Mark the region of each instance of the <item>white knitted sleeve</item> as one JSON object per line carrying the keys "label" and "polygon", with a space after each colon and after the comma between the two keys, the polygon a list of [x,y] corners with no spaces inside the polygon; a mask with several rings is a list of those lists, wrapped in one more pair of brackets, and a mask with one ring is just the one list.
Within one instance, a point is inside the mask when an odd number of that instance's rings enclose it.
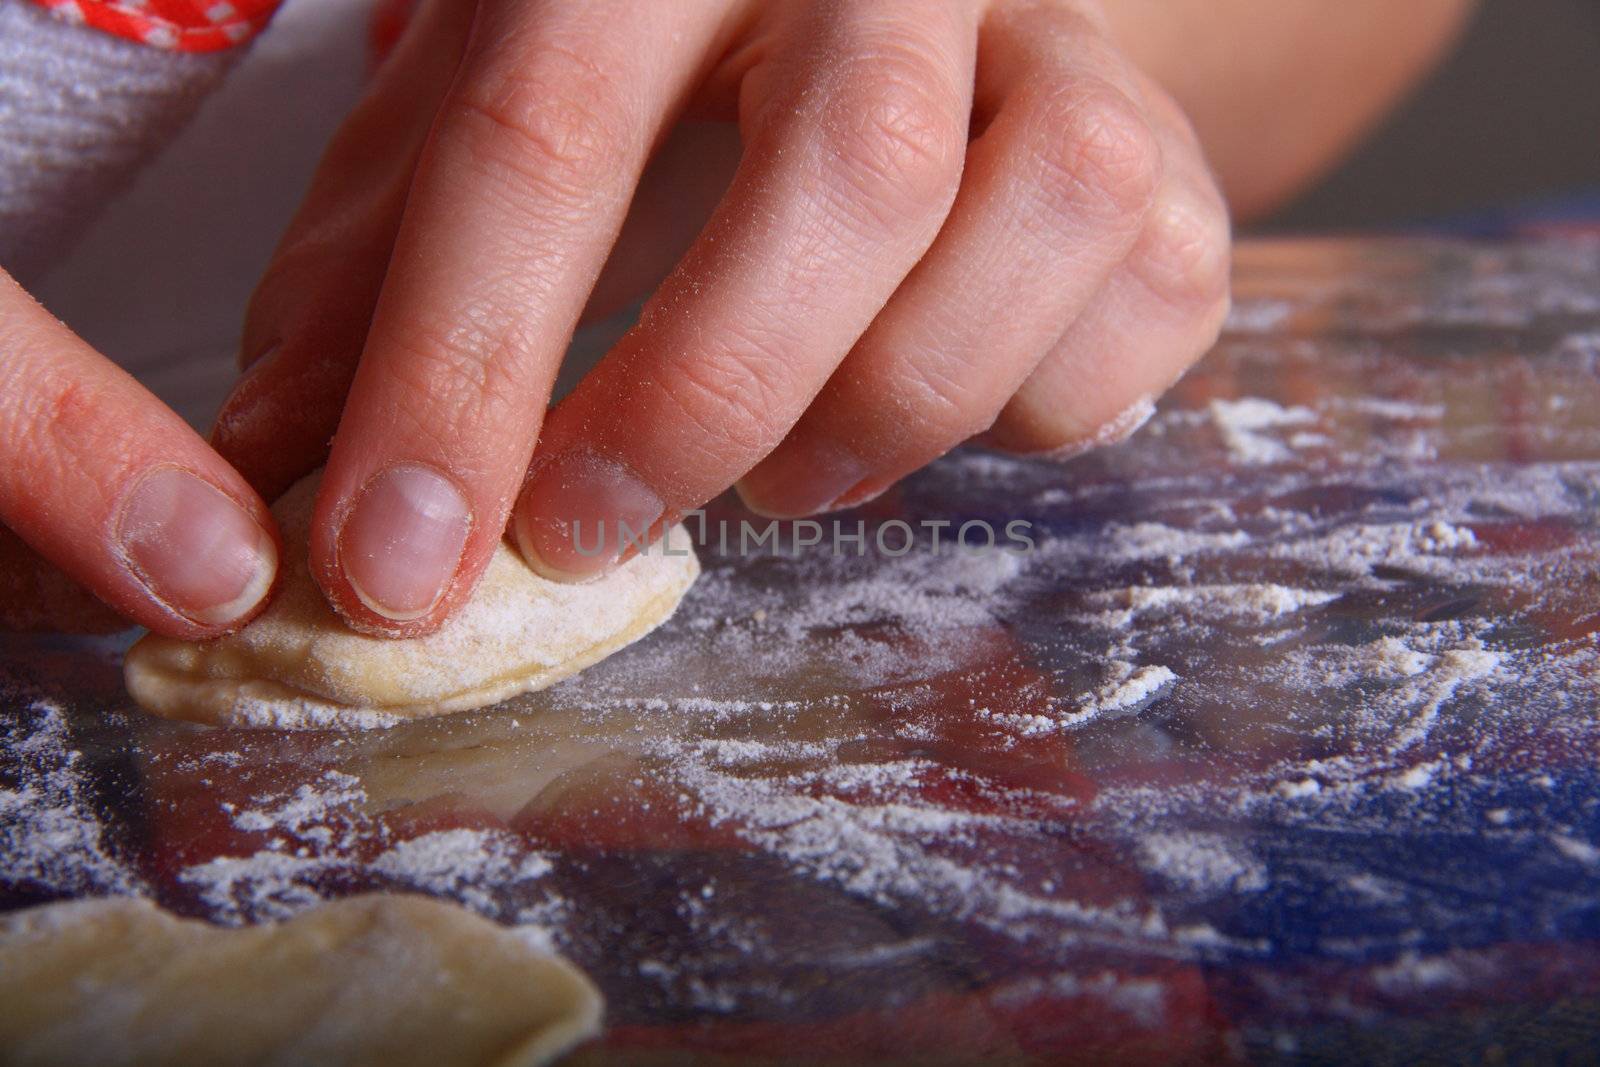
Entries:
{"label": "white knitted sleeve", "polygon": [[233,52],[189,54],[160,50],[68,23],[23,0],[0,0],[0,264],[25,283],[63,253],[99,210],[180,129],[233,62]]}

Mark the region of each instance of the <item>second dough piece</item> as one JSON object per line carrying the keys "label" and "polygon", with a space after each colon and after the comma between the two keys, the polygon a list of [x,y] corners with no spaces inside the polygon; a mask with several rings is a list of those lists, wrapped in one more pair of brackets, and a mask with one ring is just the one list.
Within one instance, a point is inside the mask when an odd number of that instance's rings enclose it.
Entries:
{"label": "second dough piece", "polygon": [[332,1064],[416,1067],[445,1063],[491,1067],[540,1067],[599,1031],[601,1003],[597,990],[577,969],[518,934],[452,904],[422,897],[371,895],[322,904],[283,922],[234,930],[174,916],[146,900],[109,898],[52,904],[0,916],[0,1061],[10,1065]]}

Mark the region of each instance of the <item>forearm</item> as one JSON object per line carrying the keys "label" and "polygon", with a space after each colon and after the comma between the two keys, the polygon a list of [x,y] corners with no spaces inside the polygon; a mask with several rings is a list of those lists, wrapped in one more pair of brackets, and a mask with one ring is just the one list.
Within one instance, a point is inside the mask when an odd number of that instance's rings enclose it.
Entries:
{"label": "forearm", "polygon": [[1238,219],[1249,221],[1273,209],[1323,174],[1413,86],[1448,49],[1472,8],[1469,0],[1105,0],[1115,34],[1137,63],[1175,97],[1195,126]]}

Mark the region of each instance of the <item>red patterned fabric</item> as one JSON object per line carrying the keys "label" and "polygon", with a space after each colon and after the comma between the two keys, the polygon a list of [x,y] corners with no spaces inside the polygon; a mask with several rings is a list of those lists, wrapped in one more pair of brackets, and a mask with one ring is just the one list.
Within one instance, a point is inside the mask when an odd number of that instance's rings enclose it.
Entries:
{"label": "red patterned fabric", "polygon": [[229,48],[249,40],[265,26],[281,0],[33,0],[38,4],[61,18],[156,47],[183,52],[209,52]]}

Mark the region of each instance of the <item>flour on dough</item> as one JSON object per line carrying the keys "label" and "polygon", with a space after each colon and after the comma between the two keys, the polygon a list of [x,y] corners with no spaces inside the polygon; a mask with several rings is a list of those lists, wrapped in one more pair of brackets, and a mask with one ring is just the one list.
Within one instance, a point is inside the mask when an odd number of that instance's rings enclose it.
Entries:
{"label": "flour on dough", "polygon": [[52,904],[0,916],[0,1059],[13,1064],[268,1064],[431,1065],[439,1063],[527,1067],[549,1063],[600,1029],[601,997],[583,973],[523,936],[446,902],[412,896],[369,895],[322,904],[283,923],[233,929],[175,917],[145,899],[111,898]]}
{"label": "flour on dough", "polygon": [[580,585],[548,581],[529,569],[515,550],[501,542],[470,601],[436,633],[419,638],[395,640],[357,634],[338,620],[310,575],[306,542],[319,474],[300,481],[273,506],[285,544],[284,582],[267,610],[238,633],[211,641],[189,642],[150,634],[131,647],[125,662],[125,681],[136,702],[155,714],[224,725],[293,728],[391,725],[403,719],[480,707],[554,684],[638,639],[668,618],[700,571],[686,532],[677,526],[658,544],[596,581]]}

